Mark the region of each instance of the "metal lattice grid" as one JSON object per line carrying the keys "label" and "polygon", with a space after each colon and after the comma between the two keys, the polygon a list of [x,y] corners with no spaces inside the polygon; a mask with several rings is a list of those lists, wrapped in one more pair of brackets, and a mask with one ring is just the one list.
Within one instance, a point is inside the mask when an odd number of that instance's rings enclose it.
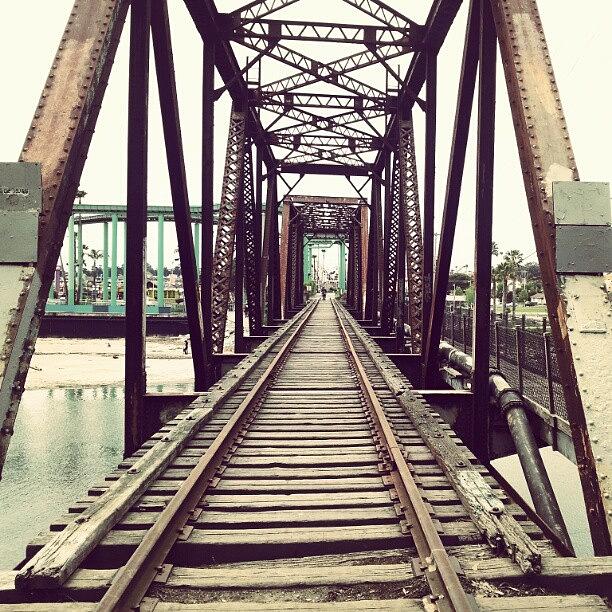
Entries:
{"label": "metal lattice grid", "polygon": [[260,281],[260,234],[259,229],[261,220],[261,216],[257,210],[254,194],[252,154],[252,143],[248,139],[244,151],[243,202],[244,230],[244,266],[245,270],[244,281],[248,307],[249,329],[251,335],[259,335],[261,328]]}
{"label": "metal lattice grid", "polygon": [[412,348],[413,352],[421,352],[423,332],[423,243],[420,211],[413,124],[411,118],[399,120],[399,148],[401,191],[401,199],[403,210],[404,231],[406,250],[406,269],[408,284],[408,311]]}
{"label": "metal lattice grid", "polygon": [[381,325],[384,334],[389,334],[393,324],[396,298],[398,265],[398,250],[400,226],[400,172],[397,151],[393,156],[391,177],[386,177],[388,191],[390,186],[390,192],[385,194],[386,205],[385,224],[385,239],[384,252],[387,265],[384,271],[383,299],[381,319]]}
{"label": "metal lattice grid", "polygon": [[230,294],[230,287],[236,230],[236,216],[243,183],[245,138],[245,113],[237,110],[233,105],[230,119],[224,172],[212,274],[212,336],[213,350],[222,353]]}

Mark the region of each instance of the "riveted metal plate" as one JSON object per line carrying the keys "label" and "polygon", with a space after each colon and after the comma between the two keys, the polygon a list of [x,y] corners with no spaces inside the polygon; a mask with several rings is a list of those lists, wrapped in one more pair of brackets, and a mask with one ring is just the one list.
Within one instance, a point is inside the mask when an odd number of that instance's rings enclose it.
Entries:
{"label": "riveted metal plate", "polygon": [[612,270],[612,229],[611,224],[610,189],[608,183],[583,182],[553,182],[553,195],[556,230],[556,244],[557,272],[564,274],[597,274]]}
{"label": "riveted metal plate", "polygon": [[553,182],[553,196],[555,220],[556,225],[594,225],[601,226],[610,225],[611,220],[610,199],[610,187],[608,183],[598,182],[588,182],[571,181],[567,182]]}
{"label": "riveted metal plate", "polygon": [[612,230],[611,226],[567,225],[558,225],[556,235],[557,249],[556,253],[557,261],[557,272],[562,273],[571,273],[594,274],[612,271]]}
{"label": "riveted metal plate", "polygon": [[28,263],[37,261],[38,237],[38,220],[42,199],[41,171],[39,163],[17,163],[0,163],[0,263]]}

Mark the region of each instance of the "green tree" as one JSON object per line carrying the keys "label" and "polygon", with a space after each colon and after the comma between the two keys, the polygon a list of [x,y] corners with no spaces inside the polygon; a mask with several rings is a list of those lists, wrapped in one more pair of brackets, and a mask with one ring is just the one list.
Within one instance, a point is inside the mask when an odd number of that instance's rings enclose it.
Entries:
{"label": "green tree", "polygon": [[521,251],[514,249],[505,253],[504,257],[504,261],[507,271],[507,277],[511,280],[512,294],[512,318],[514,321],[516,306],[516,281],[521,269],[524,257]]}
{"label": "green tree", "polygon": [[474,303],[475,293],[474,288],[473,286],[469,286],[465,291],[465,301],[467,305],[473,305]]}
{"label": "green tree", "polygon": [[93,283],[94,295],[97,295],[96,289],[97,287],[97,281],[98,269],[97,264],[98,260],[102,258],[102,252],[97,249],[92,249],[88,251],[88,256],[92,261],[92,279]]}

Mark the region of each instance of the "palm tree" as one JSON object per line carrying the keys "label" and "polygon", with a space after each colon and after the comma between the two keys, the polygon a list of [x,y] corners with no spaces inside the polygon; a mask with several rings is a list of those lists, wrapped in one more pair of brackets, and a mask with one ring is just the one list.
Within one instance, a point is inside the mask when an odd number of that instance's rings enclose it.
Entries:
{"label": "palm tree", "polygon": [[[497,277],[496,268],[492,267],[492,273],[491,277],[492,281],[493,308],[493,312],[496,316],[496,307],[497,299],[496,295],[497,291]],[[492,241],[491,248],[491,254],[493,258],[499,255],[499,249],[497,243],[494,241]]]}
{"label": "palm tree", "polygon": [[516,300],[516,283],[522,264],[524,257],[520,250],[509,250],[504,256],[504,261],[507,268],[507,274],[511,281],[512,285],[512,319],[515,320]]}
{"label": "palm tree", "polygon": [[91,249],[87,255],[92,259],[92,273],[94,294],[97,294],[96,288],[97,274],[97,262],[102,256],[102,251],[95,249]]}

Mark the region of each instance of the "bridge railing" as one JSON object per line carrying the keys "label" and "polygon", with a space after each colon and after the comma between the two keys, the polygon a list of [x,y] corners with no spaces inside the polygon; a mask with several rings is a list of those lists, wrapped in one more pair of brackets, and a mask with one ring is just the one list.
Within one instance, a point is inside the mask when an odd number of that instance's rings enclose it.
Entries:
{"label": "bridge railing", "polygon": [[[502,372],[510,384],[515,387],[525,396],[538,404],[551,414],[567,420],[567,414],[556,353],[549,333],[546,329],[546,319],[530,319],[524,316],[514,319],[508,316],[504,317],[491,313],[490,350],[490,366]],[[472,308],[456,307],[446,309],[444,323],[443,336],[446,341],[467,353],[471,353],[473,332]]]}

